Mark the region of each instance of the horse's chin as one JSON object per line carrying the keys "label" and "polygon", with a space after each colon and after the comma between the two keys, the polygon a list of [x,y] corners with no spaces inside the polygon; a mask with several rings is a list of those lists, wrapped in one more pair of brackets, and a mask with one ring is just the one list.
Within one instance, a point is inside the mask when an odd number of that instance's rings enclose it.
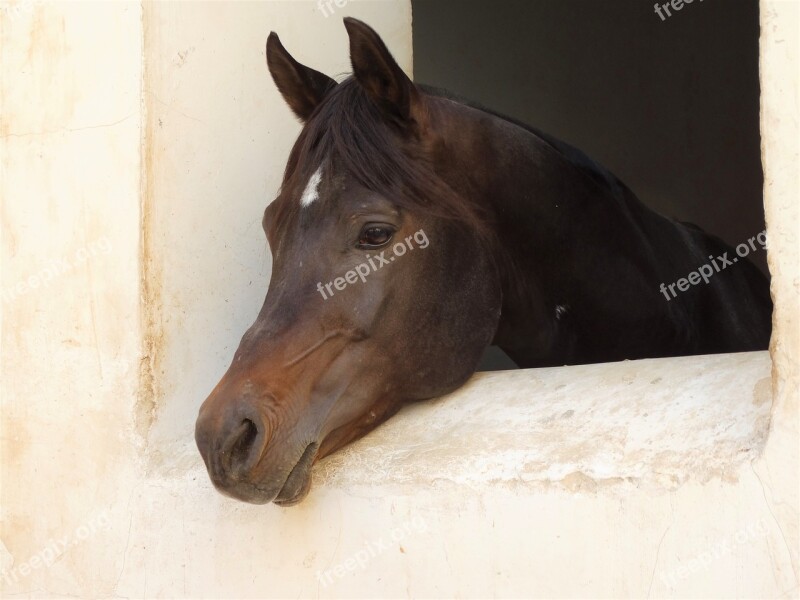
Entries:
{"label": "horse's chin", "polygon": [[319,446],[317,443],[313,443],[308,446],[299,460],[288,476],[282,488],[273,501],[276,504],[283,507],[291,506],[298,503],[304,499],[310,490],[312,478],[311,473],[311,469],[316,457]]}

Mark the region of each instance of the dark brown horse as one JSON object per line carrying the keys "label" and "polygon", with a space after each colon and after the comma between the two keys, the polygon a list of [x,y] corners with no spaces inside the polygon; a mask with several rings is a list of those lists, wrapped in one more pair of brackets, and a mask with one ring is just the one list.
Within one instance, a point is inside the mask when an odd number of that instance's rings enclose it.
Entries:
{"label": "dark brown horse", "polygon": [[[499,345],[519,366],[528,367],[763,349],[769,340],[771,307],[767,281],[751,263],[732,260],[735,251],[697,228],[672,221],[648,209],[614,176],[575,149],[532,128],[411,81],[398,66],[378,35],[364,23],[347,17],[353,75],[340,83],[293,60],[273,32],[267,43],[268,68],[279,90],[304,127],[289,157],[280,194],[265,210],[263,224],[273,256],[272,274],[264,307],[241,341],[230,368],[202,406],[196,425],[196,440],[212,480],[220,491],[248,502],[288,505],[300,501],[309,490],[313,463],[373,429],[407,403],[448,393],[468,380],[488,344]],[[729,264],[695,285],[674,287],[688,274],[725,257]]]}

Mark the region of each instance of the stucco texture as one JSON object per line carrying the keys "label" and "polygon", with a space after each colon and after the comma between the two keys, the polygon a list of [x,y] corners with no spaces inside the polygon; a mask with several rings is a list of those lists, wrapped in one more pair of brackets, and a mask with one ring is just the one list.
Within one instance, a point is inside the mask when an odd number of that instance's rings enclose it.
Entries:
{"label": "stucco texture", "polygon": [[316,466],[311,494],[296,507],[251,506],[223,497],[212,488],[191,437],[197,408],[222,372],[263,300],[270,264],[260,225],[261,212],[277,188],[289,147],[299,129],[268,78],[263,57],[266,34],[274,29],[297,58],[332,75],[349,72],[343,16],[354,15],[374,25],[405,68],[411,68],[411,13],[408,1],[350,1],[325,18],[315,2],[215,3],[66,3],[37,1],[0,4],[0,154],[2,333],[0,337],[0,589],[6,598],[562,597],[798,597],[798,391],[800,387],[800,295],[798,143],[798,3],[762,2],[761,78],[765,205],[776,314],[771,352],[482,374],[448,397],[410,407],[370,435]]}

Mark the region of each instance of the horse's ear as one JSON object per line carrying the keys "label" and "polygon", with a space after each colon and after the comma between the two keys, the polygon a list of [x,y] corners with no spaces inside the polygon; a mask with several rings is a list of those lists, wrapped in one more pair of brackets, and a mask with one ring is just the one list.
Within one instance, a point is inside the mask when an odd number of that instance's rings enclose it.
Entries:
{"label": "horse's ear", "polygon": [[364,23],[351,17],[345,17],[344,22],[349,36],[351,61],[355,78],[388,117],[402,126],[412,125],[415,119],[415,111],[419,102],[419,93],[415,85],[399,66],[378,34],[370,27]]}
{"label": "horse's ear", "polygon": [[271,32],[268,38],[266,47],[267,65],[274,82],[292,111],[303,121],[307,121],[315,109],[331,89],[337,85],[336,81],[324,74],[303,65],[296,61],[283,46],[275,32]]}

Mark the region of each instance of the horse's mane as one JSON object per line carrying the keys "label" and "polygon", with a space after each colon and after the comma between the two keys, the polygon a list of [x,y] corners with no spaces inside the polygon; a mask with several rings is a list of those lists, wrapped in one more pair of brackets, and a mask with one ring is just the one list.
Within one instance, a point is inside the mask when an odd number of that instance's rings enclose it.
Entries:
{"label": "horse's mane", "polygon": [[[311,116],[301,132],[290,154],[285,170],[282,189],[301,189],[311,175],[324,161],[334,160],[338,166],[351,175],[364,187],[388,198],[399,207],[451,220],[472,229],[482,237],[488,232],[485,209],[468,203],[436,174],[433,166],[421,155],[413,155],[413,144],[403,144],[395,125],[390,122],[360,84],[351,75],[332,89]],[[284,222],[299,206],[299,202],[282,202],[273,215],[278,224]]]}
{"label": "horse's mane", "polygon": [[599,184],[608,188],[613,192],[618,192],[622,184],[617,177],[605,167],[591,158],[579,149],[541,130],[515,118],[486,107],[477,102],[464,98],[445,89],[426,85],[415,84],[429,95],[444,98],[480,111],[493,116],[517,126],[534,135],[561,155],[581,172],[589,176]]}
{"label": "horse's mane", "polygon": [[[427,214],[452,220],[474,231],[484,240],[490,240],[492,229],[486,208],[469,202],[438,177],[433,167],[422,154],[411,155],[413,145],[403,144],[397,130],[354,77],[350,76],[332,89],[308,120],[291,151],[284,174],[282,189],[302,189],[314,171],[326,160],[333,160],[365,187],[388,198],[402,209],[414,210]],[[417,84],[423,92],[434,97],[443,98],[483,112],[513,124],[532,134],[561,155],[579,171],[612,195],[620,197],[624,186],[613,174],[579,150],[525,123],[438,88]],[[289,217],[299,209],[299,202],[286,201],[274,207],[276,224],[286,223]]]}

